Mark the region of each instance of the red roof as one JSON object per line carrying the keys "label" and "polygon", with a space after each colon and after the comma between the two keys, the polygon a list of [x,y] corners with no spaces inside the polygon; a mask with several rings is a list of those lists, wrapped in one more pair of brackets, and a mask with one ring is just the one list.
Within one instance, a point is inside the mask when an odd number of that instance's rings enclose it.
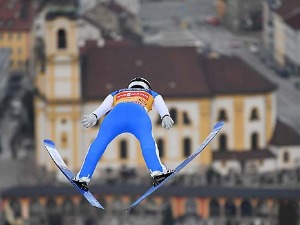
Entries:
{"label": "red roof", "polygon": [[296,9],[300,7],[300,1],[298,0],[283,0],[281,5],[276,11],[280,16],[284,18],[284,17],[288,16],[288,14],[292,13],[293,10],[298,10]]}
{"label": "red roof", "polygon": [[211,96],[221,94],[238,94],[243,93],[247,94],[271,92],[275,90],[275,86],[237,57],[221,57],[218,59],[209,59],[204,56],[199,56],[195,48],[191,47],[172,47],[138,46],[108,47],[100,48],[90,46],[81,50],[82,57],[82,94],[85,99],[97,99],[105,96],[116,89],[125,88],[130,80],[134,77],[141,76],[149,80],[154,90],[163,95],[170,98],[201,97]]}
{"label": "red roof", "polygon": [[300,29],[300,1],[298,0],[283,0],[282,3],[282,4],[276,11],[289,26],[296,30]]}
{"label": "red roof", "polygon": [[34,17],[34,11],[33,4],[31,0],[18,0],[14,1],[10,0],[0,0],[0,29],[1,31],[10,30],[18,31],[23,30],[30,30]]}
{"label": "red roof", "polygon": [[271,92],[276,89],[276,86],[261,75],[253,68],[248,65],[241,59],[235,56],[223,56],[217,59],[210,59],[203,57],[202,60],[202,66],[205,70],[205,74],[212,91],[218,94],[237,94],[241,93],[246,94],[262,93]]}
{"label": "red roof", "polygon": [[277,120],[276,127],[272,138],[270,142],[271,145],[278,146],[293,146],[300,145],[300,134],[298,134],[296,130],[295,130],[291,127],[285,123],[279,120]]}
{"label": "red roof", "polygon": [[116,89],[125,88],[130,80],[134,77],[141,76],[149,80],[154,90],[162,94],[172,97],[197,96],[210,95],[211,93],[206,81],[204,73],[199,65],[197,54],[195,49],[186,47],[180,48],[143,47],[141,46],[131,46],[129,47],[115,47],[91,48],[84,54],[82,71],[83,85],[83,96],[86,98],[96,98],[103,97]]}
{"label": "red roof", "polygon": [[282,18],[285,22],[288,25],[292,28],[296,30],[300,29],[300,1],[298,0],[286,0],[282,1],[282,4],[276,11]]}
{"label": "red roof", "polygon": [[290,17],[285,19],[285,22],[292,28],[296,30],[299,30],[300,28],[300,6],[299,8],[299,12],[296,14]]}

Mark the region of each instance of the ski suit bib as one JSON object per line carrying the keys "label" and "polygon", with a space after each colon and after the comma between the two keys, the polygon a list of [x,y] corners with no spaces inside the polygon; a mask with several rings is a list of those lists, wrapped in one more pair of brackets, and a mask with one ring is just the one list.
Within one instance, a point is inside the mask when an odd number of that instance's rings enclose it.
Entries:
{"label": "ski suit bib", "polygon": [[150,172],[155,171],[163,171],[165,168],[159,159],[157,146],[152,134],[152,124],[148,112],[152,109],[154,98],[159,95],[152,90],[142,89],[122,89],[111,93],[113,99],[112,108],[102,122],[97,136],[90,147],[82,167],[79,173],[79,177],[87,177],[91,178],[97,164],[108,145],[117,135],[124,133],[131,133],[139,140],[146,165]]}

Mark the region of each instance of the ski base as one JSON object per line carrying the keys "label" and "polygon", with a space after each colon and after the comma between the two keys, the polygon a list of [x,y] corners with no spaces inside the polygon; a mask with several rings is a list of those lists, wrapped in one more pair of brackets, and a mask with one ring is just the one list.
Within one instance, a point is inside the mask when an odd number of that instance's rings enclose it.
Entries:
{"label": "ski base", "polygon": [[175,168],[173,174],[172,174],[159,184],[150,188],[139,198],[128,207],[125,209],[123,210],[125,211],[133,208],[143,201],[145,199],[154,192],[171,179],[182,169],[192,161],[195,157],[201,153],[204,149],[217,134],[222,128],[224,124],[223,122],[217,122],[214,126],[211,132],[207,137],[201,144],[194,153],[193,153]]}
{"label": "ski base", "polygon": [[104,208],[93,195],[90,191],[85,191],[79,188],[72,180],[72,179],[74,176],[73,172],[69,169],[63,160],[55,146],[55,144],[52,140],[46,139],[45,138],[44,143],[45,147],[50,155],[52,159],[56,165],[65,176],[70,183],[74,185],[77,190],[82,194],[91,205],[95,207],[100,209],[104,209]]}

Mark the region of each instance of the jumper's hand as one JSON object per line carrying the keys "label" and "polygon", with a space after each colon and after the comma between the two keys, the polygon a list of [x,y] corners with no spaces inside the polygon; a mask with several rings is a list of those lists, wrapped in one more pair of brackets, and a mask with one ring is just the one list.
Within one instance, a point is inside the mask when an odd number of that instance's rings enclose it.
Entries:
{"label": "jumper's hand", "polygon": [[97,118],[95,114],[91,114],[87,115],[84,115],[82,119],[82,124],[84,128],[88,128],[95,125],[97,122]]}
{"label": "jumper's hand", "polygon": [[174,122],[170,116],[171,115],[166,115],[162,117],[162,127],[166,129],[167,130],[169,129],[173,126]]}

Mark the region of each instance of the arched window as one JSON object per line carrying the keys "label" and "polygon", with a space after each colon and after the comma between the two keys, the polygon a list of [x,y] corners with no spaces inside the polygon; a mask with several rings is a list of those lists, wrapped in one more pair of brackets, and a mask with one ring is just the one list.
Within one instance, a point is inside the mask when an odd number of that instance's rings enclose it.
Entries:
{"label": "arched window", "polygon": [[183,145],[184,145],[183,147],[184,151],[183,153],[184,157],[188,157],[191,153],[191,142],[190,138],[184,138]]}
{"label": "arched window", "polygon": [[284,152],[283,157],[283,162],[288,163],[290,161],[290,157],[289,152]]}
{"label": "arched window", "polygon": [[122,159],[126,159],[128,155],[128,153],[127,142],[125,140],[121,140],[120,143],[120,158]]}
{"label": "arched window", "polygon": [[228,119],[226,111],[223,109],[222,108],[219,112],[218,117],[218,121],[228,121]]}
{"label": "arched window", "polygon": [[218,202],[219,201],[217,201],[213,199],[213,200],[210,201],[209,208],[210,217],[218,217],[220,214],[220,206]]}
{"label": "arched window", "polygon": [[251,217],[252,215],[252,206],[248,200],[244,200],[241,205],[241,216],[244,217]]}
{"label": "arched window", "polygon": [[57,33],[57,41],[58,39],[57,45],[58,49],[65,49],[67,46],[67,42],[66,31],[63,29],[59,29]]}
{"label": "arched window", "polygon": [[258,144],[259,142],[259,138],[258,133],[254,132],[253,134],[252,132],[251,139],[251,149],[253,150],[257,150],[259,146]]}
{"label": "arched window", "polygon": [[225,216],[230,217],[235,217],[236,213],[236,208],[233,202],[229,200],[225,203]]}
{"label": "arched window", "polygon": [[226,151],[227,149],[227,138],[226,134],[221,134],[219,138],[219,150],[222,151]]}
{"label": "arched window", "polygon": [[186,126],[187,125],[191,124],[191,122],[187,112],[183,112],[183,122]]}
{"label": "arched window", "polygon": [[250,118],[251,121],[258,120],[259,119],[259,115],[258,110],[257,108],[253,108],[251,111]]}
{"label": "arched window", "polygon": [[162,159],[165,155],[164,143],[163,139],[159,138],[157,141],[157,147],[159,151],[159,155]]}

